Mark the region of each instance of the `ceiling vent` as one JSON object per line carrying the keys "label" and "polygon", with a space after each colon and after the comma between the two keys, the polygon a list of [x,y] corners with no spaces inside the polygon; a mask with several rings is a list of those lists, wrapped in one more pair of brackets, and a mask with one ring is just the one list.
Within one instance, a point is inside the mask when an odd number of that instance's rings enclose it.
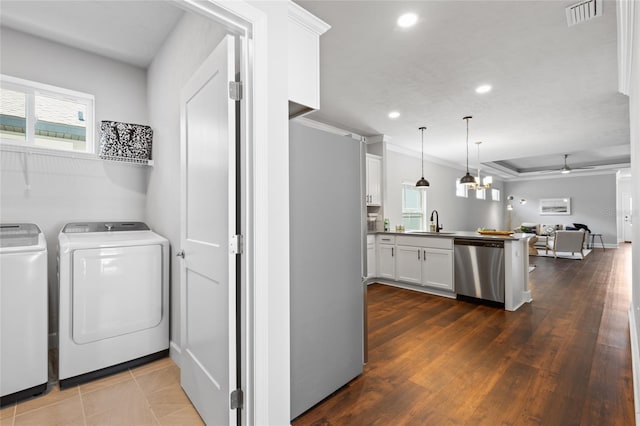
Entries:
{"label": "ceiling vent", "polygon": [[603,0],[585,0],[566,8],[566,14],[568,26],[570,27],[574,25],[582,23],[602,15],[603,9]]}

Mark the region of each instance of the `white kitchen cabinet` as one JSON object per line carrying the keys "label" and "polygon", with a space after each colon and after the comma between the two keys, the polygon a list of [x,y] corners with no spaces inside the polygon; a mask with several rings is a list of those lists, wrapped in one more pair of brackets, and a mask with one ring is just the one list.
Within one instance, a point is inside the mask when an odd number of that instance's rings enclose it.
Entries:
{"label": "white kitchen cabinet", "polygon": [[376,241],[377,249],[377,277],[384,278],[395,280],[395,236],[383,234],[384,235],[377,235]]}
{"label": "white kitchen cabinet", "polygon": [[452,250],[428,248],[422,248],[422,285],[439,289],[453,291],[454,287],[453,252]]}
{"label": "white kitchen cabinet", "polygon": [[370,154],[366,154],[366,206],[380,206],[382,198],[382,158],[378,156]]}
{"label": "white kitchen cabinet", "polygon": [[304,114],[320,108],[320,94],[319,81],[320,67],[319,62],[320,58],[319,37],[330,28],[328,24],[319,19],[294,2],[288,2],[288,89],[289,107],[289,114],[290,118]]}
{"label": "white kitchen cabinet", "polygon": [[375,235],[367,235],[367,278],[372,278],[377,275],[376,270],[377,263],[376,256],[376,252]]}
{"label": "white kitchen cabinet", "polygon": [[422,284],[422,249],[418,247],[405,246],[397,245],[396,248],[397,251],[396,256],[396,280],[416,284]]}

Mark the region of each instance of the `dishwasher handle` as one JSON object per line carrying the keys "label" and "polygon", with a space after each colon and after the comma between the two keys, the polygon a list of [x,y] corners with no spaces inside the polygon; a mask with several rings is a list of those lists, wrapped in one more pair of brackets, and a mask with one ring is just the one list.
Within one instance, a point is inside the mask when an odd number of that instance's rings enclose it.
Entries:
{"label": "dishwasher handle", "polygon": [[454,245],[471,246],[483,247],[496,248],[504,248],[504,241],[492,241],[472,239],[454,239]]}

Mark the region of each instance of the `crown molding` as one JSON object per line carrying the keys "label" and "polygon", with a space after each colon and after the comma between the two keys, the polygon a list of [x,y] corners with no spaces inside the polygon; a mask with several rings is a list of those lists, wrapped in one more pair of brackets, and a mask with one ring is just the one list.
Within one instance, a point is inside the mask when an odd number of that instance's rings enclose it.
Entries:
{"label": "crown molding", "polygon": [[331,28],[331,26],[315,16],[299,5],[289,0],[288,5],[288,14],[289,18],[319,36],[323,34]]}

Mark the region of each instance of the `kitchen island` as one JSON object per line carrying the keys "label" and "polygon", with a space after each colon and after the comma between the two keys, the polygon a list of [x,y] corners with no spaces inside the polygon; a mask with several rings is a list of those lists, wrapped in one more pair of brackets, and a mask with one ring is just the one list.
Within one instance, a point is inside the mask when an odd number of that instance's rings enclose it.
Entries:
{"label": "kitchen island", "polygon": [[[456,286],[454,270],[455,259],[454,248],[460,244],[477,242],[481,245],[504,247],[504,261],[500,263],[500,273],[504,272],[504,289],[499,289],[504,301],[504,310],[513,311],[532,300],[528,284],[528,241],[532,235],[528,234],[496,235],[482,235],[476,232],[456,232],[375,232],[367,234],[367,283],[376,282],[451,298],[458,298],[458,290],[464,287],[460,281]],[[468,261],[459,254],[458,269],[469,269],[471,276],[478,276],[477,265],[469,263],[468,267],[459,263]]]}

